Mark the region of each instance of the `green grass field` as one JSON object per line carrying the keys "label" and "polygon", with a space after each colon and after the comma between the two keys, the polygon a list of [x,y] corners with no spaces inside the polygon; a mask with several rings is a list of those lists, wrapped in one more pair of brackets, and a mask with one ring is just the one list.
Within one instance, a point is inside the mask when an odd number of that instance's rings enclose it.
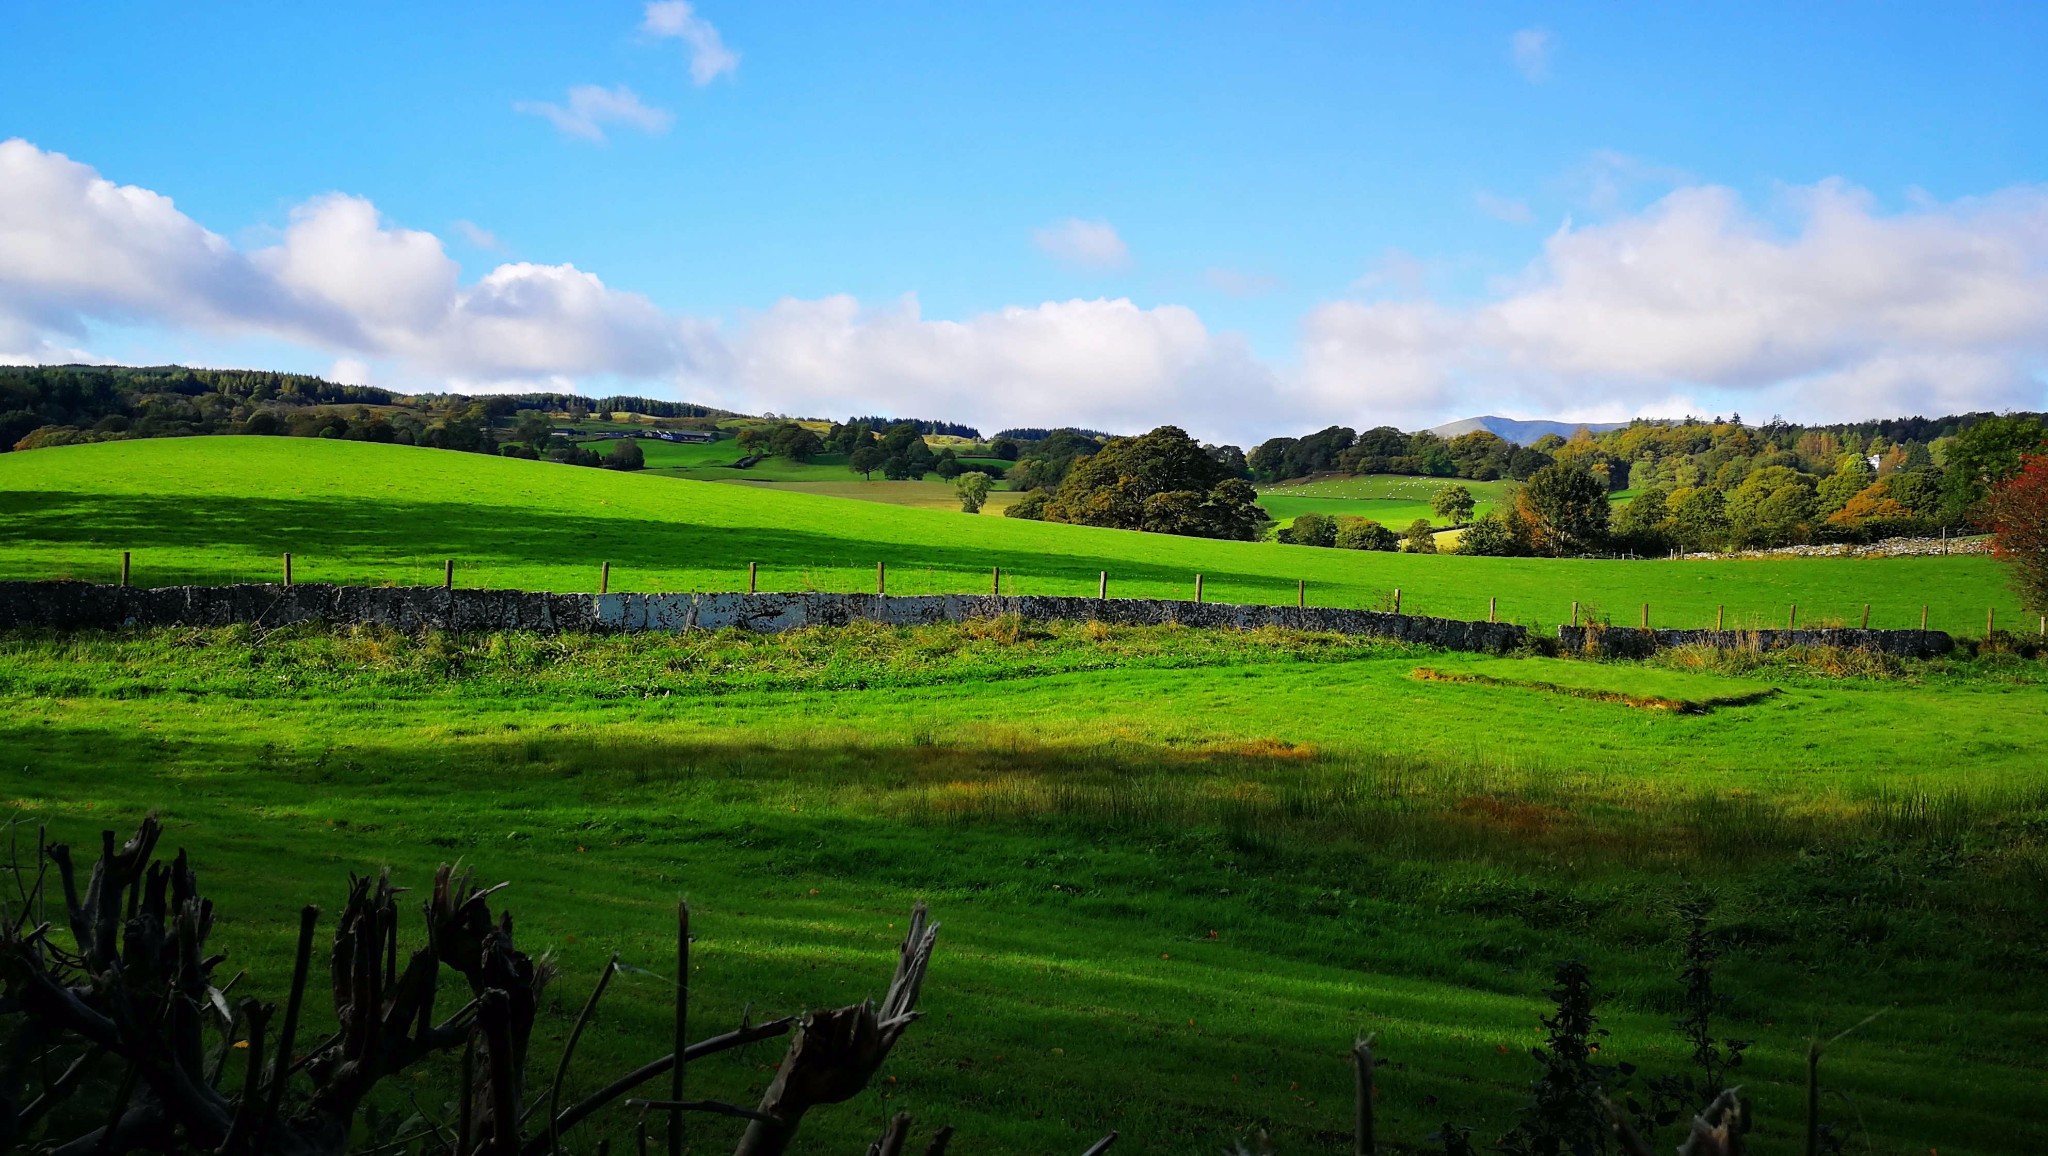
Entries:
{"label": "green grass field", "polygon": [[2021,623],[2021,611],[1995,561],[1982,557],[1785,559],[1701,562],[1504,559],[1406,555],[1192,539],[897,506],[752,486],[718,485],[407,447],[318,440],[241,437],[125,441],[0,455],[0,577],[111,580],[121,551],[132,551],[138,585],[275,580],[285,550],[302,582],[437,584],[445,558],[458,559],[458,582],[498,588],[592,590],[602,562],[613,563],[613,589],[683,591],[741,589],[747,562],[759,562],[764,590],[872,590],[875,562],[887,562],[892,593],[983,592],[992,566],[1002,567],[1007,593],[1093,595],[1099,571],[1109,572],[1112,596],[1190,598],[1197,572],[1214,602],[1293,603],[1298,578],[1313,605],[1379,607],[1399,588],[1404,611],[1458,618],[1483,618],[1493,597],[1504,620],[1546,627],[1568,618],[1575,600],[1585,615],[1633,625],[1648,602],[1655,626],[1706,626],[1723,605],[1730,628],[1781,624],[1795,602],[1802,624],[1857,622],[1868,601],[1874,626],[1916,627],[1924,603],[1935,628],[1980,635],[1988,607],[2005,623]]}
{"label": "green grass field", "polygon": [[[157,808],[222,908],[215,942],[252,973],[243,993],[279,996],[298,904],[338,905],[346,875],[388,865],[415,887],[456,856],[500,880],[524,947],[557,952],[564,974],[544,1003],[535,1054],[549,1064],[608,951],[630,964],[579,1055],[574,1089],[658,1054],[666,1027],[666,908],[682,893],[695,908],[694,1022],[704,1029],[877,993],[912,899],[927,898],[944,926],[920,1021],[870,1091],[807,1125],[807,1150],[857,1150],[894,1110],[959,1128],[958,1150],[999,1154],[1077,1151],[1113,1127],[1135,1151],[1212,1151],[1261,1128],[1287,1153],[1345,1144],[1353,1033],[1379,1034],[1382,1136],[1412,1151],[1447,1118],[1499,1132],[1526,1091],[1548,969],[1566,955],[1588,960],[1602,995],[1606,1053],[1654,1073],[1679,1069],[1672,904],[1688,893],[1714,894],[1725,1033],[1757,1040],[1740,1075],[1766,1124],[1756,1151],[1795,1151],[1805,1040],[1890,1008],[1827,1055],[1828,1114],[1860,1152],[1978,1156],[2043,1148],[2048,1018],[2037,980],[2048,967],[2048,790],[2042,665],[2004,656],[1835,671],[1822,656],[1716,663],[1681,653],[1656,666],[1463,657],[1331,636],[993,623],[905,630],[864,625],[780,636],[560,637],[225,630],[0,639],[0,789],[12,814],[78,844]],[[1512,685],[1516,682],[1779,693],[1702,716],[1673,715]],[[692,1070],[692,1093],[752,1102],[781,1051],[773,1044]],[[1485,674],[1491,685],[1418,680],[1419,667]],[[307,1031],[327,1031],[325,998],[314,999]]]}
{"label": "green grass field", "polygon": [[1430,501],[1438,491],[1453,485],[1464,485],[1476,498],[1475,517],[1490,512],[1506,488],[1506,483],[1384,475],[1370,475],[1357,477],[1323,478],[1260,486],[1260,504],[1281,527],[1304,513],[1371,518],[1399,532],[1418,518],[1442,525],[1448,523],[1433,512]]}

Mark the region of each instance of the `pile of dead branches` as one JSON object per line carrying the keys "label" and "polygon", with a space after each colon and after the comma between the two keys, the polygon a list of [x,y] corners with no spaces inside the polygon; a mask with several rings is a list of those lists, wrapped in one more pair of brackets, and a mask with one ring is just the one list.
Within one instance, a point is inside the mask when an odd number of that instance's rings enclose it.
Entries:
{"label": "pile of dead branches", "polygon": [[[517,948],[510,916],[492,914],[488,901],[502,886],[476,887],[469,873],[443,866],[422,908],[425,938],[400,959],[398,890],[387,876],[352,879],[332,935],[328,985],[337,1031],[309,1044],[301,1036],[320,912],[309,906],[301,914],[294,969],[285,1006],[229,998],[241,976],[216,980],[225,957],[207,949],[215,915],[182,849],[168,865],[154,858],[162,828],[153,816],[124,845],[104,831],[99,856],[82,882],[69,846],[39,844],[32,885],[16,862],[17,894],[0,925],[0,1149],[38,1151],[54,1156],[109,1156],[136,1151],[317,1156],[345,1151],[378,1084],[441,1053],[460,1054],[456,1117],[384,1143],[380,1150],[474,1156],[540,1156],[564,1151],[565,1135],[616,1102],[637,1110],[643,1150],[650,1117],[666,1126],[668,1151],[679,1154],[688,1112],[745,1119],[738,1156],[776,1156],[785,1151],[810,1109],[846,1101],[865,1088],[918,1014],[916,1006],[939,929],[917,905],[883,1000],[738,1027],[687,1044],[690,940],[688,906],[678,907],[674,1049],[571,1103],[561,1099],[574,1052],[616,968],[616,956],[600,977],[545,1084],[535,1087],[529,1076],[530,1044],[540,996],[553,971]],[[683,1098],[689,1063],[782,1034],[791,1038],[774,1080],[754,1108]],[[56,1111],[83,1088],[114,1088],[97,1125],[68,1135]],[[893,1155],[906,1141],[909,1121],[901,1117],[876,1145]],[[61,931],[47,915],[50,868],[62,893]],[[667,1075],[666,1098],[626,1099],[630,1092]],[[228,1056],[246,1056],[238,1086],[222,1087]],[[452,999],[440,990],[449,972],[457,979]]]}

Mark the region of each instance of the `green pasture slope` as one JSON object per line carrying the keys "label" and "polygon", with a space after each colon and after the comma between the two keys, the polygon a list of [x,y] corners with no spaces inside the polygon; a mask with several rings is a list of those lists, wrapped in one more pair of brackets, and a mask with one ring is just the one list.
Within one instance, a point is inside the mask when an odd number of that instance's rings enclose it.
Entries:
{"label": "green pasture slope", "polygon": [[[1689,893],[1714,895],[1721,1033],[1756,1040],[1740,1076],[1765,1124],[1753,1151],[1797,1152],[1806,1038],[1891,1010],[1828,1051],[1826,1112],[1858,1152],[1978,1156],[2047,1149],[2048,1007],[2039,996],[2048,961],[2048,784],[2043,665],[2007,655],[1831,672],[1823,660],[1642,665],[1461,657],[1337,637],[1179,630],[1030,629],[999,622],[903,630],[866,625],[777,636],[558,637],[237,630],[0,637],[0,798],[11,816],[79,846],[156,808],[221,908],[215,945],[251,974],[240,994],[280,997],[298,905],[338,906],[346,877],[387,865],[415,889],[458,856],[505,892],[523,947],[556,952],[562,968],[535,1035],[536,1072],[547,1070],[609,951],[628,963],[577,1056],[570,1097],[662,1052],[668,1019],[669,911],[679,893],[694,904],[693,1024],[701,1031],[879,993],[910,903],[925,897],[944,926],[918,1022],[868,1093],[809,1122],[807,1151],[858,1151],[895,1110],[960,1129],[955,1150],[998,1156],[1078,1151],[1112,1127],[1132,1152],[1212,1152],[1263,1128],[1283,1153],[1344,1150],[1351,1104],[1346,1047],[1359,1031],[1379,1036],[1381,1139],[1411,1153],[1446,1119],[1502,1129],[1526,1094],[1553,961],[1585,958],[1600,989],[1604,1055],[1659,1073],[1681,1070],[1672,905]],[[1730,699],[1767,684],[1777,695],[1698,716],[1653,712],[1539,689],[1565,684]],[[780,1046],[691,1069],[691,1094],[753,1103]],[[730,1121],[692,1123],[700,1145],[730,1143]],[[331,1031],[324,996],[308,1002],[307,1038]],[[615,1109],[600,1122],[622,1151],[630,1116]],[[1423,681],[1420,666],[1492,683]]]}
{"label": "green pasture slope", "polygon": [[1438,491],[1453,485],[1464,485],[1476,498],[1475,517],[1490,512],[1506,488],[1506,483],[1390,475],[1372,475],[1359,477],[1323,478],[1260,486],[1260,504],[1276,522],[1284,526],[1302,514],[1347,515],[1373,519],[1399,531],[1418,518],[1439,524],[1446,522],[1431,509],[1431,500]]}
{"label": "green pasture slope", "polygon": [[1005,593],[1093,595],[1099,571],[1109,572],[1111,596],[1187,598],[1199,572],[1213,602],[1292,603],[1300,579],[1313,605],[1379,607],[1399,588],[1405,612],[1482,619],[1496,597],[1502,619],[1547,627],[1567,618],[1574,600],[1587,612],[1633,625],[1647,602],[1656,626],[1710,626],[1720,604],[1731,627],[1781,624],[1796,601],[1801,623],[1856,622],[1868,601],[1874,626],[1916,626],[1924,603],[1936,628],[1980,634],[1987,607],[2016,624],[2021,611],[1995,562],[1981,557],[1694,562],[1498,559],[1355,552],[1261,543],[1231,543],[899,507],[746,486],[713,485],[437,450],[324,440],[227,437],[128,441],[0,454],[0,578],[112,579],[122,550],[134,553],[134,582],[151,585],[275,580],[281,552],[292,551],[299,581],[437,585],[445,558],[458,559],[458,582],[476,587],[594,590],[600,563],[611,561],[613,589],[651,592],[741,589],[747,562],[759,562],[764,590],[872,590],[876,561],[887,563],[891,593],[984,592],[991,567],[1002,567]]}

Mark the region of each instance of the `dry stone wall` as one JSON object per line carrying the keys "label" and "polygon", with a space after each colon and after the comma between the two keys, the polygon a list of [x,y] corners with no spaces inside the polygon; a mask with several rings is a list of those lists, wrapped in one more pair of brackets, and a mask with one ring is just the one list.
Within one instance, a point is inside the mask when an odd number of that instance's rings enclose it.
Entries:
{"label": "dry stone wall", "polygon": [[932,624],[1015,615],[1029,621],[1098,621],[1114,625],[1178,625],[1248,629],[1274,627],[1382,637],[1459,651],[1504,652],[1525,645],[1528,631],[1522,626],[1357,610],[1130,599],[978,595],[899,596],[815,593],[769,594],[568,594],[427,587],[350,587],[311,584],[192,586],[146,589],[73,582],[0,582],[0,628],[107,629],[126,627],[251,625],[270,628],[310,622],[375,625],[411,632],[434,629],[625,632],[739,628],[769,632],[866,620],[898,625]]}

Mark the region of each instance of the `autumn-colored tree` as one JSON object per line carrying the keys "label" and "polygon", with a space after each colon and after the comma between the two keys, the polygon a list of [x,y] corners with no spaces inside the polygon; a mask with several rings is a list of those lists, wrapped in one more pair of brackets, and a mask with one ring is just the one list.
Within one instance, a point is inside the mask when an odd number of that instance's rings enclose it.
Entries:
{"label": "autumn-colored tree", "polygon": [[2024,605],[2038,613],[2048,613],[2048,454],[2026,457],[2019,474],[1993,488],[1988,501],[1996,555],[2012,568],[2012,582]]}

